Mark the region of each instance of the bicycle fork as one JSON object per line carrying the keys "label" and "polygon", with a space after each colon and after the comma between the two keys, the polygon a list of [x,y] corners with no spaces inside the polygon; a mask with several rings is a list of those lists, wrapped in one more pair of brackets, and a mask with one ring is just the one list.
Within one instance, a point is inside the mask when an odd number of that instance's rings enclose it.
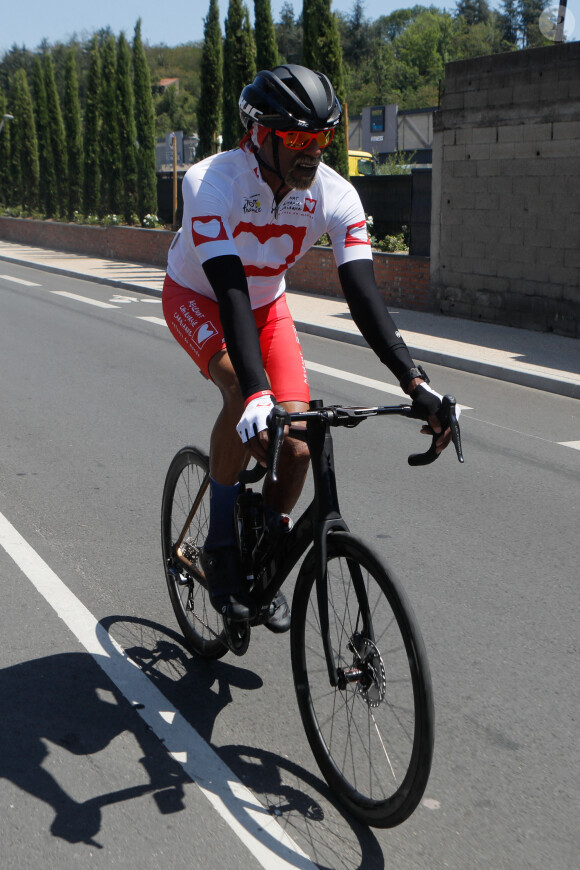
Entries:
{"label": "bicycle fork", "polygon": [[[315,486],[314,497],[313,548],[314,554],[317,601],[323,645],[330,684],[334,687],[338,686],[339,676],[333,654],[330,636],[327,558],[327,535],[330,531],[337,530],[350,531],[340,512],[336,480],[332,437],[330,433],[330,423],[319,418],[308,418],[307,423],[307,439],[310,451]],[[319,399],[309,403],[312,410],[323,405]]]}

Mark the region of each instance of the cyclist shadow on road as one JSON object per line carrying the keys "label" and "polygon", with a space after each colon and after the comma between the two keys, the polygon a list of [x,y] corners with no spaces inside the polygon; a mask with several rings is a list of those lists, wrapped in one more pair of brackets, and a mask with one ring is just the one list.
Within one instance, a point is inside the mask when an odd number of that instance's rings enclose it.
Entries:
{"label": "cyclist shadow on road", "polygon": [[[51,834],[71,843],[84,843],[103,848],[94,838],[101,829],[101,807],[151,794],[162,814],[183,810],[183,785],[188,779],[180,766],[170,758],[89,653],[64,653],[23,663],[0,670],[0,696],[2,700],[2,715],[0,721],[0,777],[10,781],[20,789],[52,807],[56,816],[51,826]],[[135,779],[138,784],[80,801],[67,792],[49,768],[62,763],[62,755],[50,747],[58,747],[72,756],[73,778],[81,782],[89,781],[77,775],[74,756],[90,756],[105,750],[114,739],[126,732],[132,732],[142,753],[139,763],[143,769],[136,772]],[[56,763],[52,763],[51,754],[56,754]],[[70,770],[65,779],[70,782]]]}
{"label": "cyclist shadow on road", "polygon": [[[367,870],[383,870],[385,864],[381,847],[372,831],[345,815],[323,780],[297,763],[277,754],[251,746],[230,745],[213,748],[233,772],[246,785],[292,837],[303,842],[303,847],[322,870],[356,870],[363,867]],[[220,713],[232,700],[231,687],[238,687],[248,691],[260,689],[263,685],[261,677],[245,667],[227,660],[203,661],[194,657],[184,649],[182,637],[171,629],[152,621],[135,617],[116,616],[102,620],[101,624],[121,645],[126,653],[147,675],[207,742],[211,744],[213,728]]]}

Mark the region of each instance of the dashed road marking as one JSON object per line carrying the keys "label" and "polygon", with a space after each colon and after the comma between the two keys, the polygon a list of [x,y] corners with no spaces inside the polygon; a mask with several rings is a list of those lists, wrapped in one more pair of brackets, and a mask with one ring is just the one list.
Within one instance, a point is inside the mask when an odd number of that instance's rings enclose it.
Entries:
{"label": "dashed road marking", "polygon": [[575,449],[580,450],[580,441],[565,441],[563,442],[556,442],[561,446],[566,446]]}
{"label": "dashed road marking", "polygon": [[164,318],[153,316],[137,316],[137,320],[138,319],[159,325],[167,327],[167,324]]}
{"label": "dashed road marking", "polygon": [[42,286],[41,284],[29,281],[8,275],[0,275],[0,279],[2,279],[20,284],[25,286],[38,287]]}
{"label": "dashed road marking", "polygon": [[96,307],[107,309],[115,309],[119,307],[118,305],[114,305],[110,303],[86,297],[66,291],[56,291],[54,290],[50,293],[68,298],[73,300],[92,305]]}

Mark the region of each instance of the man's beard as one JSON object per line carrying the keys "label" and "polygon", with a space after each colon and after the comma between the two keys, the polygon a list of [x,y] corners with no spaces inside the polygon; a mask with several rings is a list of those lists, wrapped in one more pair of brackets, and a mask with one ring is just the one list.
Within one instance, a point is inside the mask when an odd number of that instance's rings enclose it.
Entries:
{"label": "man's beard", "polygon": [[320,159],[313,160],[297,154],[285,176],[285,183],[296,190],[307,190],[313,184],[316,174],[317,169],[320,163]]}

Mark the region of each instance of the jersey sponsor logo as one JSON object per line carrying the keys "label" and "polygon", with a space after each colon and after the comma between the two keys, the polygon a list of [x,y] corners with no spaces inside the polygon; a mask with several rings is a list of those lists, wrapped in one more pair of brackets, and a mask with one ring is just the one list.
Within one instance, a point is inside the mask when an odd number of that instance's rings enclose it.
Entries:
{"label": "jersey sponsor logo", "polygon": [[271,224],[264,226],[257,226],[248,222],[240,222],[234,230],[233,235],[234,239],[241,234],[249,234],[254,236],[262,246],[275,239],[283,239],[287,236],[292,246],[290,251],[279,265],[259,267],[251,264],[244,265],[246,277],[272,277],[284,273],[295,261],[301,251],[303,242],[307,231],[305,227],[297,227],[290,225],[281,225]]}
{"label": "jersey sponsor logo", "polygon": [[195,342],[200,349],[205,343],[217,333],[217,330],[211,321],[206,321],[198,328],[193,338]]}
{"label": "jersey sponsor logo", "polygon": [[357,245],[370,245],[365,220],[349,225],[347,228],[345,239],[345,248]]}
{"label": "jersey sponsor logo", "polygon": [[192,225],[192,236],[194,245],[198,246],[205,243],[219,241],[229,239],[221,217],[217,215],[207,215],[209,216],[194,217],[191,219]]}
{"label": "jersey sponsor logo", "polygon": [[309,198],[305,198],[304,201],[303,211],[310,214],[314,214],[317,204],[317,200]]}
{"label": "jersey sponsor logo", "polygon": [[258,194],[252,195],[245,198],[243,206],[243,213],[257,213],[261,212],[261,204],[258,198]]}

